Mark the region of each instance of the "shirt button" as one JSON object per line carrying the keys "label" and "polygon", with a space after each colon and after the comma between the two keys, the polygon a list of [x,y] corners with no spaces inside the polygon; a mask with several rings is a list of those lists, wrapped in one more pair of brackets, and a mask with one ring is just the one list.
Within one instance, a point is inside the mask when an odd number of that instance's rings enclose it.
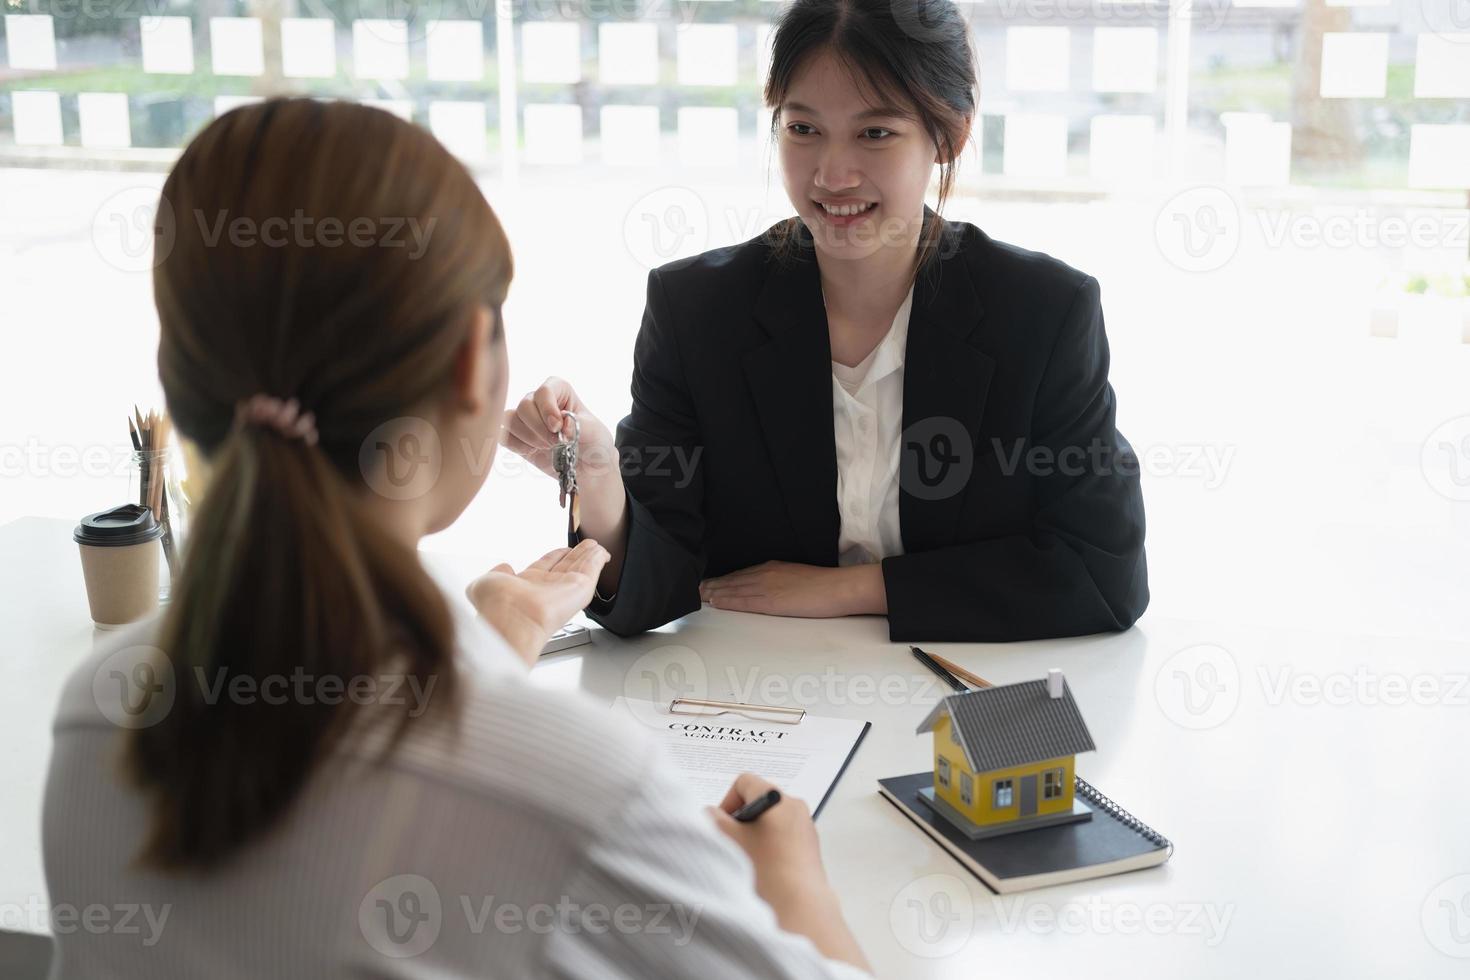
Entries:
{"label": "shirt button", "polygon": [[860,429],[864,432],[868,431],[870,427],[870,419],[866,416],[861,416],[858,423]]}

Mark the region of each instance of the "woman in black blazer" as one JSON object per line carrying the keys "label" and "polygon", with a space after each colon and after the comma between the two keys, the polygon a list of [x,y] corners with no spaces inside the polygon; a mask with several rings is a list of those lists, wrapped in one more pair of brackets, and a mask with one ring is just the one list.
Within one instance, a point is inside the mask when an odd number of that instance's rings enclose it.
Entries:
{"label": "woman in black blazer", "polygon": [[[563,380],[551,379],[506,415],[505,444],[551,473],[550,449],[573,411],[582,425],[582,531],[612,552],[588,615],[620,636],[653,628],[709,603],[718,607],[798,617],[886,613],[892,640],[1003,641],[1126,630],[1148,605],[1138,459],[1118,430],[1098,282],[1054,258],[994,241],[975,226],[944,221],[922,201],[937,163],[941,206],[974,113],[975,78],[965,25],[949,0],[795,0],[777,28],[767,87],[787,191],[798,214],[751,241],[669,264],[651,273],[632,381],[633,408],[612,437]],[[867,366],[887,335],[907,324],[900,384],[878,405],[901,411],[901,424],[888,424],[878,469],[857,470],[839,381]],[[872,477],[896,541],[838,553],[864,513],[839,487]]]}

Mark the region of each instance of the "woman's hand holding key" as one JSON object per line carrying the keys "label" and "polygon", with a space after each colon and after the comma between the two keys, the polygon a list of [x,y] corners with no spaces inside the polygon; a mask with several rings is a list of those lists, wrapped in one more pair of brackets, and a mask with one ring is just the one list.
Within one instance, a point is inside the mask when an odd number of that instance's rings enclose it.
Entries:
{"label": "woman's hand holding key", "polygon": [[576,469],[580,503],[580,529],[583,537],[598,540],[611,555],[598,583],[598,593],[609,598],[615,591],[622,567],[626,538],[627,506],[617,450],[611,432],[581,400],[567,380],[551,377],[504,414],[501,444],[556,480],[553,446],[572,435],[572,423],[563,413],[574,413],[581,427]]}

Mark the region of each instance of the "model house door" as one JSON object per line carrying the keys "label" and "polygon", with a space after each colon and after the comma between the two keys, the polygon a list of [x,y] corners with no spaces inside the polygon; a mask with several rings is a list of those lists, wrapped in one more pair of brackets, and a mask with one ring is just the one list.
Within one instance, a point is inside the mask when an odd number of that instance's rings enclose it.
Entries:
{"label": "model house door", "polygon": [[1023,818],[1033,816],[1037,813],[1037,777],[1034,773],[1020,778],[1020,809],[1019,816]]}

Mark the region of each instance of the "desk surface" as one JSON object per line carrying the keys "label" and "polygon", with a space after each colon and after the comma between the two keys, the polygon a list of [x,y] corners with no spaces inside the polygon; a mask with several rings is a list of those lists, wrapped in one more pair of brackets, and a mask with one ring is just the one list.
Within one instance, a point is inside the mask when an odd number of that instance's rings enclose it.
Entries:
{"label": "desk surface", "polygon": [[[1078,759],[1078,772],[1176,843],[1176,853],[1163,868],[1012,896],[994,896],[876,794],[876,779],[929,767],[930,741],[913,730],[943,691],[875,617],[821,622],[707,611],[627,642],[598,631],[593,644],[543,659],[532,676],[547,686],[583,688],[598,698],[690,695],[796,704],[820,714],[868,720],[874,725],[818,822],[824,857],[848,919],[881,977],[1017,977],[1044,964],[1049,976],[1215,977],[1253,976],[1460,977],[1470,963],[1470,781],[1464,754],[1470,729],[1470,645],[1336,634],[1316,623],[1289,632],[1150,618],[1123,635],[1012,644],[936,644],[933,648],[997,683],[1037,677],[1053,666],[1064,669],[1099,749]],[[44,930],[45,892],[38,823],[52,712],[61,682],[101,635],[91,627],[69,523],[25,518],[0,527],[0,616],[8,683],[0,686],[0,779],[6,788],[0,807],[0,929]],[[456,595],[485,560],[429,554],[425,561]]]}

